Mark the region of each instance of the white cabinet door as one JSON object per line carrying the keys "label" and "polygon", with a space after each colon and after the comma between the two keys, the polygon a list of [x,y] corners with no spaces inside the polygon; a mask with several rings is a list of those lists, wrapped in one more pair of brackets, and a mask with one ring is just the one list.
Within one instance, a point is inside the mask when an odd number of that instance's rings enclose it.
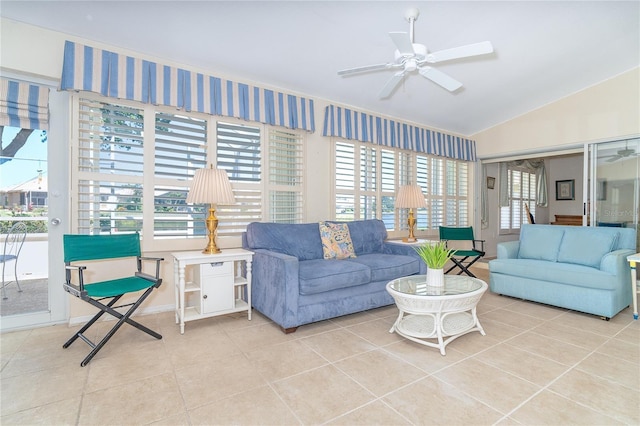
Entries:
{"label": "white cabinet door", "polygon": [[217,262],[202,264],[195,270],[195,280],[200,283],[201,289],[201,314],[207,314],[232,309],[234,308],[234,286],[233,271],[234,261]]}

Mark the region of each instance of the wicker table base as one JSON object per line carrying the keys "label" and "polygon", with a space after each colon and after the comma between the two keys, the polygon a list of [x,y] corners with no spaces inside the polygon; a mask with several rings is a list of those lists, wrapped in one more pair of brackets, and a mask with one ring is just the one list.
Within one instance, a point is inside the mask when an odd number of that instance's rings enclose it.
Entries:
{"label": "wicker table base", "polygon": [[476,308],[478,302],[488,286],[481,280],[475,278],[460,276],[445,276],[445,286],[439,288],[426,286],[426,276],[412,276],[398,279],[387,284],[387,290],[395,300],[399,310],[398,318],[390,330],[410,340],[430,347],[439,348],[442,355],[446,355],[445,347],[451,342],[462,335],[475,331],[486,335],[477,317]]}

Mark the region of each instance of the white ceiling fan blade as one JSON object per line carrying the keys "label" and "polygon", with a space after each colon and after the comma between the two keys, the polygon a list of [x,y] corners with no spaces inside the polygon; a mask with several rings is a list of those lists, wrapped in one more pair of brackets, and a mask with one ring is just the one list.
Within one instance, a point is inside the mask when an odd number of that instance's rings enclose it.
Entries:
{"label": "white ceiling fan blade", "polygon": [[479,55],[491,53],[493,52],[493,47],[490,41],[482,42],[439,51],[428,54],[426,58],[426,62],[431,63],[436,63],[456,59]]}
{"label": "white ceiling fan blade", "polygon": [[383,64],[378,64],[353,68],[341,70],[336,73],[339,75],[347,75],[357,73],[365,72],[382,70],[394,67],[397,64],[389,63]]}
{"label": "white ceiling fan blade", "polygon": [[394,43],[397,49],[401,55],[414,55],[414,51],[412,42],[410,37],[408,33],[404,32],[390,32],[389,35]]}
{"label": "white ceiling fan blade", "polygon": [[456,90],[462,86],[463,84],[444,73],[436,69],[431,67],[426,66],[419,69],[419,73],[426,78],[432,81],[446,89],[452,92]]}
{"label": "white ceiling fan blade", "polygon": [[338,71],[338,75],[345,75],[354,74],[362,72],[375,71],[385,70],[391,68],[397,68],[403,65],[401,64],[388,63],[386,64],[366,65],[363,67],[348,68],[343,70]]}
{"label": "white ceiling fan blade", "polygon": [[404,70],[394,74],[387,82],[379,94],[379,99],[385,99],[390,95],[403,79],[405,75]]}

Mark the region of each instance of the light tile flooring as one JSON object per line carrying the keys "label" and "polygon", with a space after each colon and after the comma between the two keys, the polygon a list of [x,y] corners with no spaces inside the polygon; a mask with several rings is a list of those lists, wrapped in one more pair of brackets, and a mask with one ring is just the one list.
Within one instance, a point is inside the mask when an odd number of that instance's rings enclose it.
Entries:
{"label": "light tile flooring", "polygon": [[[64,351],[60,346],[75,330],[63,325],[2,334],[1,338],[1,424],[109,425],[132,424],[198,425],[209,424],[287,425],[306,424],[364,425],[481,424],[574,424],[587,425],[640,424],[640,321],[634,321],[628,308],[608,322],[586,315],[486,293],[478,308],[486,336],[473,332],[449,344],[446,357],[437,350],[416,344],[388,332],[398,311],[392,306],[300,327],[297,332],[286,336],[279,328],[255,311],[251,322],[243,315],[232,315],[187,323],[185,334],[180,335],[172,312],[139,317],[141,322],[161,332],[165,338],[157,341],[125,325],[85,369],[78,365],[89,349],[81,340]],[[99,323],[95,334],[105,333],[108,325]]]}

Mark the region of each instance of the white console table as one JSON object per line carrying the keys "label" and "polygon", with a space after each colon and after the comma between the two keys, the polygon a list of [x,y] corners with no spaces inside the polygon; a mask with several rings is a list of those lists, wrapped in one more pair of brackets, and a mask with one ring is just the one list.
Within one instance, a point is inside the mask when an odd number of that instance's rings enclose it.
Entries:
{"label": "white console table", "polygon": [[242,249],[227,249],[217,254],[204,254],[200,251],[188,251],[171,253],[174,260],[174,275],[176,308],[175,306],[176,323],[180,325],[180,333],[184,333],[184,322],[237,312],[247,311],[248,319],[251,320],[251,268],[253,252]]}

